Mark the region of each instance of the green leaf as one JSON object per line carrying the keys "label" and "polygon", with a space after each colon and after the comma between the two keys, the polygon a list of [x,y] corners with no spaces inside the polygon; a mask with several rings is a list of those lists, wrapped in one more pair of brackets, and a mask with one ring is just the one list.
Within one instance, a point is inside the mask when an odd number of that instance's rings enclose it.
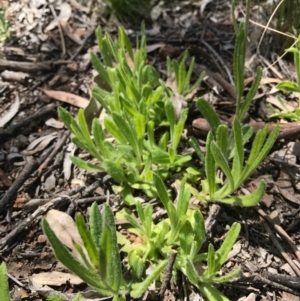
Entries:
{"label": "green leaf", "polygon": [[102,233],[100,243],[100,253],[99,251],[100,259],[100,263],[101,267],[99,271],[101,277],[106,284],[113,290],[115,295],[119,294],[119,290],[122,280],[122,275],[121,264],[118,246],[117,241],[116,230],[114,220],[114,216],[112,211],[108,205],[104,205]]}
{"label": "green leaf", "polygon": [[134,278],[138,280],[138,281],[141,280],[145,270],[145,264],[138,254],[137,254],[136,250],[131,250],[128,254],[128,263],[131,268],[132,268],[132,271]]}
{"label": "green leaf", "polygon": [[181,113],[177,125],[175,125],[174,131],[172,136],[171,137],[172,148],[174,151],[175,152],[181,139],[183,132],[184,127],[188,112],[188,109],[184,109]]}
{"label": "green leaf", "polygon": [[148,288],[152,283],[154,281],[158,278],[160,274],[166,266],[167,264],[167,260],[163,260],[157,265],[149,276],[142,282],[138,283],[134,283],[131,287],[131,289],[130,294],[132,298],[140,298],[142,295]]}
{"label": "green leaf", "polygon": [[121,184],[129,182],[128,181],[128,180],[124,173],[123,169],[119,166],[117,165],[115,161],[109,160],[105,160],[103,163],[103,168],[107,173],[111,175],[114,180]]}
{"label": "green leaf", "polygon": [[124,216],[127,221],[135,228],[141,231],[141,233],[146,234],[143,228],[133,216],[126,214]]}
{"label": "green leaf", "polygon": [[72,131],[71,129],[71,125],[72,123],[76,123],[74,119],[69,112],[62,107],[58,107],[58,114],[59,118],[63,121],[64,125],[71,131]]}
{"label": "green leaf", "polygon": [[93,66],[99,74],[104,81],[110,86],[111,84],[106,68],[103,65],[99,59],[96,54],[91,51],[90,54],[90,56],[91,62]]}
{"label": "green leaf", "polygon": [[199,146],[199,144],[195,137],[191,137],[189,140],[189,144],[195,151],[200,160],[200,161],[204,163],[205,161],[205,157]]}
{"label": "green leaf", "polygon": [[153,178],[154,182],[157,192],[158,195],[165,209],[168,210],[168,205],[170,202],[168,194],[165,186],[161,178],[158,174],[154,172],[153,174]]}
{"label": "green leaf", "polygon": [[148,238],[150,238],[152,230],[152,226],[153,222],[152,220],[153,208],[150,204],[147,204],[145,208],[143,210],[141,203],[139,202],[137,202],[136,206],[138,214],[144,228],[145,234],[146,234]]}
{"label": "green leaf", "polygon": [[244,155],[243,142],[242,131],[241,126],[238,119],[236,117],[233,122],[233,128],[235,147],[235,151],[233,165],[232,170],[232,174],[234,178],[238,178],[241,174],[244,162]]}
{"label": "green leaf", "polygon": [[213,154],[213,152],[211,150],[212,143],[213,141],[213,137],[212,132],[209,132],[207,136],[206,143],[206,147],[205,166],[205,170],[208,183],[209,187],[209,192],[210,198],[212,198],[215,192],[216,186],[215,164],[215,160]]}
{"label": "green leaf", "polygon": [[155,143],[154,134],[154,123],[153,121],[149,121],[147,126],[148,140],[150,145],[150,149],[154,147]]}
{"label": "green leaf", "polygon": [[170,125],[171,137],[175,136],[174,135],[176,121],[174,109],[173,104],[171,101],[172,100],[167,99],[165,102],[165,112]]}
{"label": "green leaf", "polygon": [[125,144],[127,143],[127,141],[125,137],[121,131],[116,124],[114,120],[110,117],[106,117],[104,120],[104,123],[105,127],[110,134],[120,142],[120,143]]}
{"label": "green leaf", "polygon": [[224,241],[219,249],[216,253],[216,258],[215,267],[216,271],[218,271],[227,259],[228,255],[236,241],[240,232],[241,226],[237,223],[233,223],[231,227],[227,233],[226,237]]}
{"label": "green leaf", "polygon": [[194,242],[193,228],[192,228],[191,224],[187,219],[181,228],[179,234],[180,250],[183,254],[183,255],[187,257],[189,256],[191,251],[192,245]]}
{"label": "green leaf", "polygon": [[[138,158],[139,160],[141,157],[141,150],[139,146],[138,139],[137,135],[138,135],[135,130],[130,123],[123,118],[120,114],[114,113],[113,112],[112,116],[115,123],[117,127],[122,135],[128,142],[132,148],[134,152]],[[142,129],[138,129],[141,133]],[[142,127],[144,127],[144,124],[142,124]]]}
{"label": "green leaf", "polygon": [[244,74],[245,52],[245,36],[247,36],[244,31],[245,31],[245,27],[243,23],[241,23],[236,34],[236,39],[234,53],[234,59],[233,70],[235,87],[237,98],[236,115],[240,116],[239,115],[241,102],[241,98],[243,94],[244,88]]}
{"label": "green leaf", "polygon": [[219,166],[226,176],[229,183],[230,189],[233,190],[234,188],[234,180],[231,173],[228,163],[224,155],[218,146],[215,141],[212,141],[210,145],[210,149],[213,155],[214,159],[218,166]]}
{"label": "green leaf", "polygon": [[214,276],[217,271],[216,272],[215,265],[215,253],[214,248],[212,244],[209,244],[208,251],[208,259],[207,257],[208,268],[206,272],[203,274],[203,278],[207,271],[207,277],[209,279],[213,276]]}
{"label": "green leaf", "polygon": [[214,134],[216,133],[217,129],[221,123],[220,124],[220,120],[212,106],[203,98],[199,98],[196,103],[197,106],[203,116],[208,122],[211,127]]}
{"label": "green leaf", "polygon": [[102,282],[101,278],[96,274],[92,273],[75,258],[60,241],[50,227],[46,219],[47,218],[43,218],[42,223],[43,230],[45,234],[53,249],[55,255],[58,260],[69,269],[84,281],[90,285],[94,288],[101,294],[107,296],[111,296],[112,292],[105,287]]}
{"label": "green leaf", "polygon": [[210,301],[231,301],[226,297],[220,292],[211,284],[207,283],[204,283],[197,286],[201,293]]}
{"label": "green leaf", "polygon": [[96,146],[103,156],[108,157],[107,149],[106,149],[104,141],[105,141],[105,138],[104,133],[102,127],[98,118],[96,118],[93,120],[92,127],[92,132],[94,137],[95,143]]}
{"label": "green leaf", "polygon": [[277,85],[276,88],[279,90],[287,92],[298,92],[299,94],[300,90],[299,87],[295,83],[288,81],[283,81]]}
{"label": "green leaf", "polygon": [[119,35],[120,45],[122,49],[126,49],[131,59],[134,60],[134,56],[132,48],[131,43],[123,28],[120,26],[118,29]]}
{"label": "green leaf", "polygon": [[239,267],[229,273],[226,274],[222,276],[215,277],[211,280],[215,283],[224,283],[232,280],[237,277],[240,274],[241,268]]}
{"label": "green leaf", "polygon": [[10,301],[9,288],[6,274],[7,272],[6,266],[4,262],[3,261],[0,265],[0,293],[2,301]]}
{"label": "green leaf", "polygon": [[81,214],[77,214],[76,217],[76,223],[80,236],[81,237],[84,244],[84,246],[88,254],[90,260],[95,270],[99,270],[99,263],[98,252],[97,247],[90,232],[89,231]]}
{"label": "green leaf", "polygon": [[205,238],[206,234],[204,219],[202,214],[201,211],[196,210],[194,211],[193,212],[193,218],[191,222],[194,231],[195,249],[194,254],[190,254],[192,255],[192,259],[194,259],[193,257],[197,255],[201,248]]}
{"label": "green leaf", "polygon": [[252,148],[244,170],[242,174],[238,183],[239,184],[240,184],[247,179],[267,155],[273,146],[277,138],[279,131],[279,126],[277,125],[271,132],[266,142],[265,141],[268,129],[268,126],[261,130],[257,133],[252,145]]}
{"label": "green leaf", "polygon": [[91,207],[90,210],[90,229],[92,237],[96,246],[99,246],[102,232],[102,225],[103,221],[102,220],[102,216],[99,210],[98,206],[96,202],[94,202]]}
{"label": "green leaf", "polygon": [[[195,63],[195,57],[192,57],[192,58],[189,64],[189,68],[187,73],[186,74],[185,78],[186,84],[186,88],[189,87],[190,82],[192,74],[194,69]],[[192,91],[188,90],[185,92],[189,92],[188,93]]]}
{"label": "green leaf", "polygon": [[262,68],[260,67],[258,67],[256,73],[256,77],[255,75],[254,81],[251,87],[246,96],[244,101],[241,105],[239,115],[239,120],[241,120],[248,110],[254,98],[256,93],[258,90],[262,76]]}
{"label": "green leaf", "polygon": [[197,80],[190,88],[187,92],[188,93],[192,92],[193,91],[200,86],[201,83],[205,76],[205,71],[202,71],[198,79]]}
{"label": "green leaf", "polygon": [[263,197],[265,193],[266,186],[264,182],[265,181],[261,181],[258,187],[255,191],[248,195],[231,197],[230,198],[218,199],[218,201],[223,203],[232,205],[237,206],[248,207],[256,205],[259,201],[260,202]]}
{"label": "green leaf", "polygon": [[187,258],[186,262],[185,267],[181,267],[182,271],[187,277],[190,282],[198,288],[199,287],[199,283],[200,279],[199,275],[192,261],[188,258]]}
{"label": "green leaf", "polygon": [[135,129],[137,135],[137,139],[139,140],[143,138],[144,138],[145,132],[145,127],[144,116],[140,114],[139,114],[135,117],[134,121]]}
{"label": "green leaf", "polygon": [[180,219],[180,217],[185,216],[188,208],[191,195],[189,191],[185,186],[187,178],[185,177],[184,177],[181,182],[178,198],[178,200],[176,208],[177,212],[177,215]]}
{"label": "green leaf", "polygon": [[[103,90],[96,86],[97,87],[93,87],[92,92],[93,99],[94,97],[106,111],[109,114],[111,114],[111,105],[108,105],[108,101],[107,101],[111,95],[111,94]],[[106,96],[107,94],[107,98]]]}
{"label": "green leaf", "polygon": [[227,155],[229,139],[229,134],[228,127],[224,125],[219,125],[221,126],[218,126],[216,134],[216,141],[220,149],[223,154]]}
{"label": "green leaf", "polygon": [[96,172],[100,172],[104,171],[105,168],[103,168],[99,166],[93,164],[81,159],[76,157],[70,156],[70,159],[74,165],[75,165],[82,169]]}

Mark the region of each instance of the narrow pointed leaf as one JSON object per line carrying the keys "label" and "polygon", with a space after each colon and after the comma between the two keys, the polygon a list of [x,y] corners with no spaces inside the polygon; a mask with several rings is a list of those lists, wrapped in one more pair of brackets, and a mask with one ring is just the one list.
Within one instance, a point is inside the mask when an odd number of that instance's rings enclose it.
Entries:
{"label": "narrow pointed leaf", "polygon": [[77,214],[76,217],[76,224],[80,235],[84,244],[84,246],[88,254],[90,260],[94,268],[94,269],[98,270],[99,268],[99,264],[98,251],[95,243],[90,232],[89,231],[81,214]]}
{"label": "narrow pointed leaf", "polygon": [[228,204],[236,206],[248,207],[255,206],[263,197],[265,192],[266,186],[264,182],[265,181],[261,181],[257,189],[252,192],[251,194],[242,196],[235,196],[235,197],[216,199],[220,202],[225,203],[223,204]]}
{"label": "narrow pointed leaf", "polygon": [[198,286],[197,286],[201,293],[210,301],[231,301],[226,297],[218,290],[211,284],[207,283],[205,283]]}
{"label": "narrow pointed leaf", "polygon": [[0,289],[1,297],[2,301],[10,301],[9,288],[6,274],[7,272],[6,266],[4,262],[3,261],[0,265]]}
{"label": "narrow pointed leaf", "polygon": [[60,241],[50,227],[48,223],[45,218],[42,221],[43,230],[52,247],[56,257],[59,261],[74,273],[87,283],[96,289],[100,293],[106,296],[112,295],[112,293],[108,290],[105,287],[101,282],[101,278],[96,274],[91,273],[88,269],[81,264],[67,249]]}
{"label": "narrow pointed leaf", "polygon": [[215,192],[216,186],[215,164],[215,160],[213,154],[211,150],[211,146],[213,141],[212,133],[210,131],[208,135],[207,136],[206,143],[206,147],[205,166],[205,170],[208,183],[209,187],[209,192],[210,198],[212,198]]}
{"label": "narrow pointed leaf", "polygon": [[262,76],[262,68],[260,67],[258,67],[256,73],[256,75],[253,82],[251,87],[246,96],[241,106],[239,114],[239,120],[241,120],[248,110],[254,98],[256,93],[258,90]]}
{"label": "narrow pointed leaf", "polygon": [[214,134],[215,134],[219,125],[221,124],[219,118],[216,113],[212,106],[203,98],[199,98],[196,103],[198,108],[203,116],[208,122],[211,127]]}
{"label": "narrow pointed leaf", "polygon": [[170,202],[168,194],[165,186],[161,178],[157,173],[153,173],[153,177],[155,186],[159,197],[165,209],[168,210],[168,205]]}
{"label": "narrow pointed leaf", "polygon": [[140,283],[136,283],[132,285],[130,294],[132,298],[140,298],[144,292],[148,289],[152,282],[158,278],[160,274],[166,266],[167,264],[167,260],[162,260],[152,272],[144,281]]}
{"label": "narrow pointed leaf", "polygon": [[231,173],[228,163],[224,155],[219,148],[215,141],[212,141],[210,147],[212,153],[215,161],[217,164],[219,166],[226,176],[229,183],[231,189],[233,190],[234,188],[234,180]]}
{"label": "narrow pointed leaf", "polygon": [[91,207],[90,212],[90,229],[92,237],[96,246],[98,247],[100,243],[100,240],[102,232],[102,216],[96,202],[94,202]]}
{"label": "narrow pointed leaf", "polygon": [[237,223],[233,223],[231,227],[227,233],[226,237],[220,248],[216,253],[216,270],[219,270],[226,260],[228,255],[236,241],[240,232],[241,226],[241,225]]}
{"label": "narrow pointed leaf", "polygon": [[103,222],[103,229],[100,242],[100,263],[101,267],[99,271],[100,275],[104,282],[108,284],[117,295],[121,284],[122,278],[121,264],[118,246],[117,242],[116,229],[114,221],[114,216],[112,211],[108,205],[104,205]]}

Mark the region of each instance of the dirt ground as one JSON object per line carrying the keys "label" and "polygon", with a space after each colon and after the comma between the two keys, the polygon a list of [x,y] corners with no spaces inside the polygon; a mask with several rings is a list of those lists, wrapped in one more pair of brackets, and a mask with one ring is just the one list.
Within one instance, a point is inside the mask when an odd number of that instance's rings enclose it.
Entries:
{"label": "dirt ground", "polygon": [[[109,20],[97,13],[92,0],[84,4],[77,0],[64,1],[29,0],[24,1],[2,1],[8,8],[7,18],[11,21],[11,36],[0,49],[0,257],[7,265],[12,300],[45,300],[49,292],[62,292],[67,299],[80,291],[87,300],[106,300],[97,295],[78,278],[70,274],[55,258],[41,228],[40,220],[49,209],[54,207],[73,216],[78,211],[85,213],[92,202],[103,203],[112,187],[96,174],[85,172],[74,167],[68,157],[76,151],[70,140],[70,135],[57,116],[57,106],[63,106],[75,115],[79,108],[85,108],[89,102],[91,88],[96,73],[91,67],[88,50],[98,51],[94,31],[98,25],[116,37],[118,22],[114,17]],[[300,242],[299,227],[300,223],[299,206],[299,146],[300,122],[282,122],[280,136],[269,155],[241,191],[253,188],[260,179],[265,179],[268,188],[263,200],[255,208],[239,208],[222,205],[202,207],[208,229],[208,241],[217,246],[222,242],[229,226],[235,221],[241,223],[242,231],[222,270],[226,272],[239,265],[242,269],[241,278],[218,287],[230,300],[237,301],[269,300],[300,301]],[[162,78],[166,80],[166,57],[178,58],[186,49],[196,60],[196,76],[204,70],[207,75],[198,90],[196,96],[202,96],[213,104],[221,119],[230,124],[235,111],[235,92],[232,79],[232,67],[235,36],[231,18],[230,1],[175,1],[170,4],[158,2],[152,12],[152,22],[146,26],[148,62],[156,67]],[[260,65],[264,68],[263,79],[245,122],[250,122],[257,128],[266,123],[271,123],[268,117],[272,112],[270,104],[282,109],[276,97],[279,92],[275,90],[275,85],[284,79],[295,79],[294,63],[280,59],[274,66],[269,67],[279,56],[276,37],[267,32],[259,45],[263,29],[251,23],[247,51],[245,79],[248,88],[253,79],[256,67]],[[165,300],[204,300],[194,288],[185,283],[185,288],[175,284],[165,293]],[[202,141],[207,133],[205,122],[191,104],[188,122],[195,136]],[[251,20],[266,25],[268,12],[261,6],[252,5]],[[291,110],[297,107],[297,95],[292,94],[282,95]],[[126,30],[133,44],[140,30],[126,23]],[[236,17],[242,19],[244,6],[236,6]],[[111,204],[120,204],[118,196],[110,195]],[[150,294],[142,300],[153,299]],[[119,205],[113,205],[115,211]]]}

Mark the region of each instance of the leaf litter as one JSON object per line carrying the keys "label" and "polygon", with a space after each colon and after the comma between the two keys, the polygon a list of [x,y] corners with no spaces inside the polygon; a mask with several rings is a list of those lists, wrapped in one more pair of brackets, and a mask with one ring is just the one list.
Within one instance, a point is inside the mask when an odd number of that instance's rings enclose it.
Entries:
{"label": "leaf litter", "polygon": [[[38,112],[49,103],[65,106],[75,114],[77,108],[84,108],[89,122],[95,117],[99,117],[99,107],[95,107],[90,100],[89,91],[95,79],[89,66],[88,51],[96,45],[93,38],[89,39],[74,60],[80,66],[85,59],[84,67],[75,71],[66,69],[63,60],[71,58],[82,44],[85,36],[93,24],[93,12],[78,1],[59,2],[53,6],[57,13],[57,19],[53,16],[47,2],[41,0],[25,2],[11,1],[9,16],[14,21],[14,32],[16,39],[12,46],[17,50],[8,52],[8,46],[4,45],[7,61],[41,62],[50,60],[57,63],[40,71],[32,72],[28,70],[31,82],[21,81],[0,82],[0,96],[1,108],[7,108],[1,113],[0,122],[4,130],[11,124],[17,124]],[[193,99],[202,94],[214,101],[216,111],[228,123],[234,111],[234,105],[228,91],[229,80],[225,75],[220,83],[215,75],[223,69],[217,58],[206,48],[197,41],[202,39],[208,42],[230,67],[232,61],[233,37],[228,6],[222,2],[205,1],[201,3],[190,1],[182,1],[170,6],[161,2],[153,10],[153,23],[147,43],[149,61],[165,76],[164,58],[166,54],[177,57],[191,45],[195,47],[197,64],[204,66],[209,72],[202,85],[188,96]],[[224,207],[216,218],[211,241],[216,244],[220,242],[228,226],[235,220],[241,222],[244,228],[226,264],[223,268],[225,273],[238,261],[243,269],[243,277],[249,279],[257,274],[293,274],[290,265],[286,263],[281,251],[275,248],[258,214],[254,209]],[[8,240],[10,234],[17,226],[15,222],[30,216],[38,207],[33,207],[25,214],[26,204],[14,207],[12,214],[1,217],[0,250],[7,259],[9,273],[26,284],[31,274],[37,277],[48,276],[43,283],[55,287],[55,291],[62,291],[61,284],[67,284],[72,276],[61,266],[62,273],[66,274],[66,280],[60,281],[50,275],[61,271],[51,271],[53,265],[56,261],[46,241],[38,241],[36,233],[41,233],[40,224],[36,223],[28,228],[21,229],[24,235]],[[63,195],[74,189],[85,189],[85,195],[77,195],[72,199],[98,197],[96,187],[108,194],[111,187],[110,179],[105,177],[99,182],[98,175],[80,171],[73,166],[69,158],[76,151],[67,141],[43,172],[43,176],[37,178],[34,173],[26,179],[18,197],[29,204],[31,200],[50,200],[57,195]],[[281,141],[278,146],[282,152],[276,157],[265,160],[253,178],[258,178],[262,175],[270,176],[268,195],[274,199],[263,208],[269,215],[276,210],[280,225],[285,229],[291,229],[288,233],[299,249],[299,228],[291,227],[295,221],[299,220],[299,191],[298,187],[299,155],[297,151],[293,152],[294,148]],[[57,145],[60,135],[65,130],[56,123],[50,123],[51,118],[58,121],[56,112],[30,121],[20,129],[25,137],[36,134],[41,137],[40,141],[31,142],[27,139],[21,149],[29,160],[35,160]],[[260,296],[262,300],[274,300],[276,295],[278,300],[296,300],[300,298],[285,291],[279,286],[267,282],[264,277],[259,279],[266,282],[238,282],[236,288],[223,286],[222,291],[233,300],[255,300]],[[77,240],[76,229],[72,228],[74,221],[61,211],[49,211],[47,216],[65,243],[72,237]],[[0,163],[0,199],[13,183],[18,180],[24,167],[15,165],[5,157]],[[275,72],[261,81],[261,88],[272,94],[279,75],[283,73],[284,60]],[[3,144],[0,130],[0,149],[10,154],[11,147],[19,146],[16,136],[12,135]],[[287,110],[292,111],[295,106],[289,100],[284,107],[278,99],[268,96],[266,100],[282,111]],[[258,121],[263,120],[263,109],[257,108],[262,104],[255,103],[249,117]],[[177,94],[173,100],[178,116],[188,100]],[[60,209],[72,215],[77,209],[86,212],[87,204],[79,208],[65,206]],[[109,24],[101,17],[99,23],[113,33],[116,28],[115,24]],[[62,50],[61,37],[63,33],[66,44],[66,57],[61,57]],[[64,74],[66,80],[49,82],[56,74]],[[255,62],[249,60],[250,76],[255,68]],[[175,289],[170,294],[172,298],[181,299]],[[120,203],[116,202],[112,206],[116,212],[121,209]],[[44,186],[49,178],[53,181],[50,189]],[[73,293],[78,287],[76,283],[67,289]],[[283,244],[284,251],[292,255],[292,250]],[[191,104],[189,122],[194,122]],[[208,210],[203,205],[202,212],[208,218]],[[207,27],[203,26],[205,16],[209,16]],[[58,135],[48,133],[57,128]],[[28,262],[28,258],[33,258],[33,263],[37,268]],[[299,138],[299,131],[291,139]],[[42,300],[32,294],[33,300]],[[62,33],[58,29],[60,25],[64,29]],[[291,151],[294,158],[292,163],[290,157]],[[170,87],[174,87],[174,83],[170,82]],[[296,95],[290,94],[291,100]],[[17,283],[13,289],[17,291]],[[67,246],[72,249],[72,243]],[[299,288],[293,293],[299,293]]]}

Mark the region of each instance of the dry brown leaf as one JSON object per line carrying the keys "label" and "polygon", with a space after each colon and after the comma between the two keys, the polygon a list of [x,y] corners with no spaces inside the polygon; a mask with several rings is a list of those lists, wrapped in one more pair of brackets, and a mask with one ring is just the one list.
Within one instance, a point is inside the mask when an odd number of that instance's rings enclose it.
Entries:
{"label": "dry brown leaf", "polygon": [[82,240],[79,233],[74,220],[67,214],[58,210],[52,209],[46,214],[46,219],[50,227],[57,237],[65,246],[69,248],[74,256],[83,264],[83,261],[77,250],[74,248],[73,243],[75,243],[81,246],[88,260],[89,256],[88,256]]}
{"label": "dry brown leaf", "polygon": [[162,47],[166,46],[165,45],[164,43],[158,43],[154,44],[146,46],[146,53],[149,53],[161,48]]}
{"label": "dry brown leaf", "polygon": [[59,286],[66,284],[67,281],[71,283],[73,285],[78,285],[83,283],[83,280],[77,276],[69,273],[57,272],[58,271],[54,271],[50,272],[45,272],[37,274],[33,274],[32,276],[32,280],[37,283],[42,285]]}
{"label": "dry brown leaf", "polygon": [[65,153],[63,164],[63,172],[66,180],[70,180],[72,171],[72,164],[73,164],[71,160],[70,159],[71,156],[74,156],[75,152],[77,148],[73,142],[70,142],[68,145],[67,150]]}
{"label": "dry brown leaf", "polygon": [[79,45],[83,44],[82,43],[81,36],[72,28],[70,24],[66,21],[61,20],[60,23],[61,26],[65,34],[72,40]]}
{"label": "dry brown leaf", "polygon": [[54,128],[58,129],[62,129],[64,127],[64,123],[53,118],[48,119],[45,123],[47,125]]}
{"label": "dry brown leaf", "polygon": [[177,120],[180,118],[182,110],[187,107],[187,102],[186,102],[184,97],[181,95],[177,93],[175,93],[171,96],[171,100],[173,105],[175,116]]}
{"label": "dry brown leaf", "polygon": [[67,214],[63,212],[53,209],[47,213],[46,218],[47,221],[49,225],[52,230],[56,235],[61,242],[70,249],[72,250],[74,249],[73,245],[73,241],[80,245],[83,246],[83,242],[77,229],[75,221]]}
{"label": "dry brown leaf", "polygon": [[43,92],[50,97],[55,99],[59,101],[65,102],[77,107],[85,109],[83,108],[86,108],[88,106],[89,102],[88,100],[84,98],[71,93],[65,92],[64,91],[48,90],[42,89]]}
{"label": "dry brown leaf", "polygon": [[44,185],[45,191],[49,192],[53,189],[55,188],[56,184],[56,178],[54,174],[52,174],[45,180]]}
{"label": "dry brown leaf", "polygon": [[32,155],[37,153],[43,150],[57,137],[57,133],[53,133],[48,135],[47,135],[39,138],[30,143],[26,150],[23,151],[23,154],[28,155]]}
{"label": "dry brown leaf", "polygon": [[19,109],[20,104],[19,99],[19,97],[16,93],[16,97],[15,101],[10,107],[9,111],[3,114],[0,118],[0,127],[2,127],[14,117],[17,113]]}
{"label": "dry brown leaf", "polygon": [[289,301],[300,301],[300,297],[289,293],[283,291],[282,294],[282,300]]}
{"label": "dry brown leaf", "polygon": [[271,95],[269,95],[266,99],[267,102],[275,106],[281,110],[281,111],[285,113],[290,112],[294,112],[295,110],[296,109],[292,106],[287,104],[286,103],[284,107],[279,100],[275,97]]}
{"label": "dry brown leaf", "polygon": [[60,8],[59,6],[60,11],[59,15],[45,28],[45,32],[49,31],[57,27],[60,21],[64,21],[67,22],[70,18],[72,14],[72,10],[71,6],[67,2],[63,2],[62,4],[61,2]]}

